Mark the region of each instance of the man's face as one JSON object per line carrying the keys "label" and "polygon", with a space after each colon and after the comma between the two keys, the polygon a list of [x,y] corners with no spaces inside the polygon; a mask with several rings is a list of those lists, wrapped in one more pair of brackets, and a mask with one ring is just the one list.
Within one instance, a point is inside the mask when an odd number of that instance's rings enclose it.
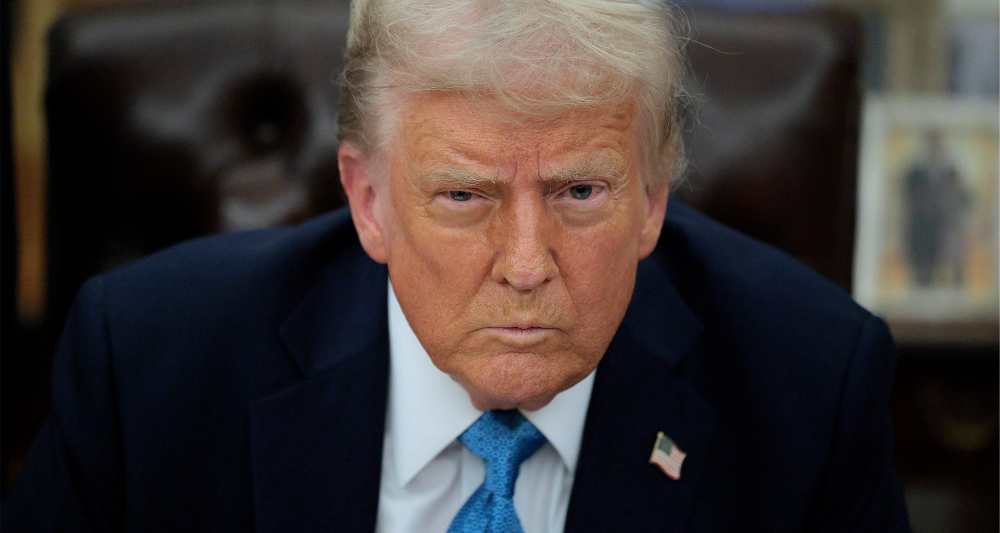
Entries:
{"label": "man's face", "polygon": [[341,170],[363,245],[374,259],[387,263],[393,288],[409,323],[436,366],[464,386],[477,408],[541,408],[557,394],[583,379],[597,366],[622,319],[634,288],[637,262],[653,250],[662,223],[666,200],[665,189],[649,194],[637,170],[632,107],[573,111],[549,120],[517,121],[497,109],[487,114],[460,95],[435,93],[412,96],[399,115],[398,134],[387,150],[387,178],[380,177],[349,148],[341,150]]}

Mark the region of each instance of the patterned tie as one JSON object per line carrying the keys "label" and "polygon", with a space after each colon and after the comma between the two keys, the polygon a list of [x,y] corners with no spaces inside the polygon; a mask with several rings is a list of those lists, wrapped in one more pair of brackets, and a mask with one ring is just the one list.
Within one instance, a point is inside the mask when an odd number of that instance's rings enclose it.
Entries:
{"label": "patterned tie", "polygon": [[547,440],[518,410],[493,410],[485,413],[459,437],[460,442],[473,454],[483,459],[485,463],[485,478],[483,483],[464,504],[449,527],[448,533],[523,533],[522,527],[515,512],[512,498],[521,463],[536,452]]}

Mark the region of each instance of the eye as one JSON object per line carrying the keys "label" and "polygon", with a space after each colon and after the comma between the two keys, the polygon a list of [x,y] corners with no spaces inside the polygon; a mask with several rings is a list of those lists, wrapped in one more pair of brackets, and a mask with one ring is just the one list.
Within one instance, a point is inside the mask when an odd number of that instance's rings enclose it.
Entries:
{"label": "eye", "polygon": [[458,202],[465,202],[470,200],[473,198],[473,194],[470,192],[457,190],[459,191],[447,191],[451,199]]}
{"label": "eye", "polygon": [[579,200],[584,200],[589,198],[593,193],[594,189],[594,185],[584,184],[572,185],[568,190],[572,198]]}

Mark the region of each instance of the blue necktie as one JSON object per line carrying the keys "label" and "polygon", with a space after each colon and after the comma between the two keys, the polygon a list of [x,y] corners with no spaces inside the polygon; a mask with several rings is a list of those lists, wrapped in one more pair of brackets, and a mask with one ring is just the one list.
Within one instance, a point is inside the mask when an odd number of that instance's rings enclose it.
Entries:
{"label": "blue necktie", "polygon": [[449,527],[448,533],[523,533],[522,528],[513,506],[513,492],[521,463],[536,452],[547,440],[518,410],[493,410],[485,413],[459,437],[460,442],[473,454],[483,459],[485,464],[485,478],[483,483],[464,504]]}

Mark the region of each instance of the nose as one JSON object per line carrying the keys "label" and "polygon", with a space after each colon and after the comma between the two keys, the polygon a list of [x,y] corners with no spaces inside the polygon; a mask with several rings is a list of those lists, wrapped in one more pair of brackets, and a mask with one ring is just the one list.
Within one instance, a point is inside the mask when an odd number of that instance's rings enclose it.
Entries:
{"label": "nose", "polygon": [[508,284],[517,291],[529,291],[541,286],[555,277],[558,273],[553,245],[557,221],[552,220],[543,199],[537,196],[533,198],[521,198],[513,199],[502,209],[494,224],[494,242],[495,258],[491,275],[496,282]]}

